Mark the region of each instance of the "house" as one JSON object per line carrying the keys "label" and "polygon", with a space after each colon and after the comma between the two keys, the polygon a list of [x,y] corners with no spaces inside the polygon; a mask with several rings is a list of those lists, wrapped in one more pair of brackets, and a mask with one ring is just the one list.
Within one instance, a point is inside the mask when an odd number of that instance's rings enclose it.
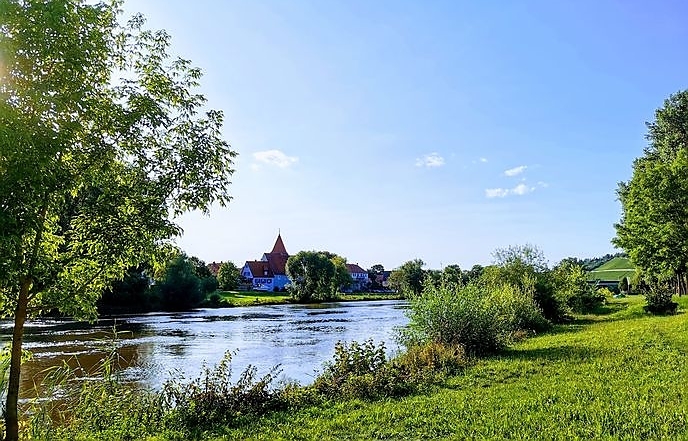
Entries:
{"label": "house", "polygon": [[241,276],[250,281],[252,289],[266,291],[283,291],[289,282],[286,272],[286,264],[289,257],[280,234],[278,234],[277,238],[272,250],[268,253],[264,253],[260,260],[250,261],[246,261],[241,271]]}
{"label": "house", "polygon": [[358,264],[351,264],[347,263],[346,267],[352,279],[352,283],[350,287],[351,291],[359,291],[363,290],[367,288],[369,284],[369,279],[368,272],[360,267]]}

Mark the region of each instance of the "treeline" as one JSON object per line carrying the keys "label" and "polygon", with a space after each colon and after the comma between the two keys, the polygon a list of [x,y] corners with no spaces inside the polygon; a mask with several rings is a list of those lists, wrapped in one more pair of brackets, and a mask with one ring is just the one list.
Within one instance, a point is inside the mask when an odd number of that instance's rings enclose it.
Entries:
{"label": "treeline", "polygon": [[224,289],[235,289],[239,281],[239,269],[231,262],[226,262],[221,265],[216,275],[212,273],[208,265],[198,257],[190,256],[175,248],[161,251],[160,255],[150,261],[129,269],[122,280],[114,281],[98,301],[97,307],[100,314],[135,313],[158,311],[182,311],[205,306],[217,307],[224,305],[221,296],[216,292],[220,287]]}

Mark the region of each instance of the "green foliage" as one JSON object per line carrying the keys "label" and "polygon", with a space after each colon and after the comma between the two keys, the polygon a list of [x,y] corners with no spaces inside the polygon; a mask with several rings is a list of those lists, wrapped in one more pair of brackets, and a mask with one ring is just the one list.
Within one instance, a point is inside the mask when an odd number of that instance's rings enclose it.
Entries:
{"label": "green foliage", "polygon": [[584,313],[592,311],[604,304],[605,296],[597,292],[596,288],[590,283],[588,283],[586,274],[581,266],[567,261],[561,263],[551,271],[551,274],[557,298],[563,302],[575,312]]}
{"label": "green foliage", "polygon": [[160,296],[161,306],[164,310],[175,311],[179,311],[188,310],[199,306],[205,297],[202,287],[201,280],[195,273],[195,269],[193,263],[184,255],[180,255],[171,261],[167,266],[164,278],[156,283],[155,287]]}
{"label": "green foliage", "polygon": [[[277,414],[237,429],[226,435],[229,440],[303,439],[428,439],[525,439],[580,440],[685,439],[688,435],[688,411],[683,383],[688,372],[688,338],[685,316],[650,317],[642,313],[641,297],[611,300],[614,314],[585,316],[593,322],[560,325],[554,333],[541,335],[518,343],[510,350],[498,356],[474,361],[440,387],[402,399],[368,402],[357,400]],[[685,309],[687,298],[678,300]]]}
{"label": "green foliage", "polygon": [[405,396],[431,384],[441,381],[448,375],[457,372],[466,365],[463,349],[458,346],[449,346],[432,342],[415,346],[391,360],[387,359],[384,344],[375,345],[371,339],[361,343],[355,342],[348,343],[338,342],[335,347],[335,353],[331,362],[326,363],[323,373],[316,378],[312,386],[316,392],[326,398],[337,400],[356,398],[361,399],[376,399]]}
{"label": "green foliage", "polygon": [[128,269],[122,280],[115,281],[111,284],[110,288],[105,291],[97,303],[99,313],[115,313],[146,312],[156,310],[159,306],[159,299],[156,291],[148,288],[151,282],[148,275],[150,271],[147,265],[139,265],[139,266]]}
{"label": "green foliage", "polygon": [[622,206],[621,220],[615,226],[617,235],[612,242],[627,251],[632,261],[650,278],[670,281],[672,287],[680,294],[688,293],[688,246],[688,225],[685,221],[688,216],[688,124],[688,89],[672,95],[664,102],[664,106],[656,111],[654,121],[648,123],[648,144],[642,157],[636,158],[633,164],[633,175],[630,181],[620,183],[617,193]]}
{"label": "green foliage", "polygon": [[433,342],[451,346],[461,345],[469,355],[482,355],[497,352],[505,348],[510,342],[515,332],[521,330],[541,330],[547,327],[547,323],[536,305],[531,295],[514,285],[504,284],[487,285],[471,284],[464,286],[453,284],[442,284],[438,286],[428,283],[422,293],[410,299],[410,307],[407,313],[410,320],[408,329],[402,331],[402,338],[408,346],[428,342]]}
{"label": "green foliage", "polygon": [[568,311],[566,299],[560,297],[561,293],[557,292],[555,284],[543,253],[537,247],[529,245],[513,246],[503,249],[499,249],[494,252],[495,265],[485,268],[481,277],[481,282],[489,286],[512,285],[524,292],[532,292],[536,303],[547,320],[554,322],[561,322],[566,318]]}
{"label": "green foliage", "polygon": [[218,270],[217,277],[217,281],[220,289],[225,290],[234,290],[237,288],[240,278],[240,269],[232,262],[228,261],[221,264]]}
{"label": "green foliage", "polygon": [[644,307],[644,310],[653,314],[661,315],[666,314],[673,314],[677,311],[678,303],[672,301],[672,295],[667,286],[665,285],[654,284],[645,294],[645,298],[647,303]]}
{"label": "green foliage", "polygon": [[389,280],[389,287],[398,291],[409,297],[420,294],[421,293],[426,276],[426,272],[422,269],[425,264],[421,259],[414,259],[416,260],[407,261],[391,273]]}
{"label": "green foliage", "polygon": [[[205,97],[197,91],[202,73],[187,60],[170,56],[170,35],[144,29],[144,19],[137,15],[124,26],[118,21],[122,13],[119,2],[0,0],[2,23],[0,31],[0,199],[0,317],[13,317],[18,326],[14,341],[20,341],[25,317],[54,309],[75,317],[95,319],[97,299],[114,281],[123,277],[127,269],[148,260],[159,244],[182,233],[174,218],[191,209],[207,212],[214,203],[224,207],[231,199],[228,191],[235,153],[222,138],[223,114],[217,110],[204,111]],[[7,406],[9,440],[17,439],[17,409],[20,345],[13,349],[10,387]]]}
{"label": "green foliage", "polygon": [[302,251],[294,255],[289,257],[286,266],[286,272],[291,281],[287,287],[293,299],[299,302],[321,301],[333,299],[335,297],[338,286],[337,269],[332,260],[327,256],[326,252],[308,251]]}
{"label": "green foliage", "polygon": [[244,418],[258,416],[283,407],[284,404],[279,390],[271,387],[274,380],[279,373],[278,367],[273,368],[271,372],[258,379],[256,367],[250,366],[240,374],[236,382],[232,382],[231,353],[227,352],[218,365],[213,368],[205,367],[202,374],[190,382],[171,380],[164,385],[162,395],[172,409],[167,416],[167,424],[171,427],[182,431],[210,429],[220,424],[233,425]]}

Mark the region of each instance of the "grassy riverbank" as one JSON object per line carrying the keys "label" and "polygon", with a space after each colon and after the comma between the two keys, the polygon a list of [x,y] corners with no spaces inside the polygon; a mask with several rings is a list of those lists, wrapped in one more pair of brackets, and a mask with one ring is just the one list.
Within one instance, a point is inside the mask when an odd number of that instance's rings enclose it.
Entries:
{"label": "grassy riverbank", "polygon": [[[287,294],[283,293],[264,292],[256,291],[225,291],[220,292],[221,298],[233,306],[270,305],[292,303],[291,297]],[[340,293],[334,301],[353,301],[376,300],[385,300],[400,299],[404,297],[397,293],[379,293],[365,292],[361,293],[344,294]]]}
{"label": "grassy riverbank", "polygon": [[[644,314],[640,297],[613,300],[598,314],[579,316],[574,323],[557,327],[553,332],[523,341],[501,355],[478,361],[428,394],[380,402],[349,401],[330,406],[324,405],[293,412],[278,413],[237,429],[226,429],[204,439],[254,439],[258,440],[297,439],[458,439],[473,438],[516,439],[651,439],[688,437],[688,398],[683,387],[688,370],[688,320],[685,313],[666,317],[651,317]],[[686,298],[678,300],[684,310],[688,307]]]}

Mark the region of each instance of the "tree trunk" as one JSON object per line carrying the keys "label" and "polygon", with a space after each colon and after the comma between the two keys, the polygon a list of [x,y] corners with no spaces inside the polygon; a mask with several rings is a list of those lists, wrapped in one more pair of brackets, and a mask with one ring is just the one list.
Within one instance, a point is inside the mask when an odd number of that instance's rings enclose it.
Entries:
{"label": "tree trunk", "polygon": [[31,286],[31,282],[29,278],[23,278],[15,312],[15,318],[12,345],[11,348],[11,360],[10,371],[6,404],[6,434],[5,441],[18,441],[19,437],[18,428],[18,402],[20,381],[22,350],[22,344],[24,329],[24,323],[27,317],[28,295]]}

